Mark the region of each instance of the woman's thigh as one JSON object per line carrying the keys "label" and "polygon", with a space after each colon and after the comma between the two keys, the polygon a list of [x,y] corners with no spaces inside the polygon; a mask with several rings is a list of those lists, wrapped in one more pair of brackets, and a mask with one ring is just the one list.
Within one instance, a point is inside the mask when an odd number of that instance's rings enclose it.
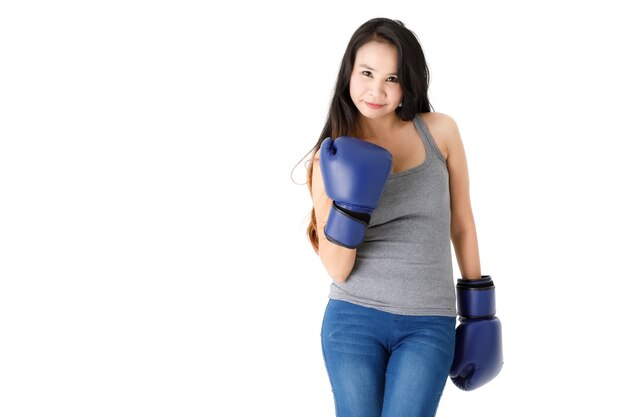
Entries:
{"label": "woman's thigh", "polygon": [[388,358],[388,352],[384,344],[385,329],[391,315],[372,309],[337,300],[330,300],[326,310],[322,327],[322,347],[326,366],[334,396],[337,415],[343,417],[381,417],[385,388],[385,376]]}
{"label": "woman's thigh", "polygon": [[425,316],[413,317],[404,316],[396,328],[394,341],[387,367],[383,416],[394,416],[431,417],[435,415],[450,369],[454,353],[455,333],[455,327],[456,321],[454,317]]}

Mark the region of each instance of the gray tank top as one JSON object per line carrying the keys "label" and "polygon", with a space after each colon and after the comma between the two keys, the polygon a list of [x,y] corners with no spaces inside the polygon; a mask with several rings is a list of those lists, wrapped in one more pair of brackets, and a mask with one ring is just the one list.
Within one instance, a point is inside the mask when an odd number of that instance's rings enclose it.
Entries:
{"label": "gray tank top", "polygon": [[345,283],[331,283],[329,298],[342,300],[396,314],[417,315],[456,316],[456,300],[453,277],[451,244],[450,239],[450,208],[449,179],[446,161],[438,149],[427,127],[418,114],[414,120],[415,126],[424,144],[426,155],[424,162],[410,169],[390,175],[378,206],[373,213],[364,242],[358,247],[354,268]]}

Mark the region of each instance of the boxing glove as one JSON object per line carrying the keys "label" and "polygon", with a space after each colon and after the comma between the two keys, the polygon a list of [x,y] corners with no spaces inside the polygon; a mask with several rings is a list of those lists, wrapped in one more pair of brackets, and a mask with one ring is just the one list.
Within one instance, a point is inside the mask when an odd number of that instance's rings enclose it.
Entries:
{"label": "boxing glove", "polygon": [[456,287],[457,293],[457,303],[459,318],[459,324],[456,329],[456,337],[454,359],[451,367],[450,376],[454,384],[461,389],[468,391],[473,390],[489,382],[498,375],[503,365],[501,321],[495,316],[495,287],[490,276],[483,276],[479,279],[473,280],[458,279]]}
{"label": "boxing glove", "polygon": [[392,164],[392,155],[385,149],[379,146],[357,138],[346,136],[342,136],[335,139],[327,138],[322,142],[319,155],[321,172],[326,193],[333,202],[328,217],[324,230],[325,235],[328,240],[338,245],[352,249],[357,247],[364,240],[366,231],[372,214],[379,202],[387,179],[390,173]]}

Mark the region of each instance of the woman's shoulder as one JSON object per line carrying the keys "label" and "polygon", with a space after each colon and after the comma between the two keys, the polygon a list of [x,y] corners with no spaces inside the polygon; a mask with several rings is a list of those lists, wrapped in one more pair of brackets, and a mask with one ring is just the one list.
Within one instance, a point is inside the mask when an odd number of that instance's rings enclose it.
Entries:
{"label": "woman's shoulder", "polygon": [[319,162],[320,149],[317,149],[313,154],[311,158],[311,161],[314,163]]}
{"label": "woman's shoulder", "polygon": [[457,142],[459,137],[458,127],[456,121],[449,115],[438,112],[428,112],[420,114],[420,117],[427,126],[429,131],[440,151],[447,160],[450,148],[455,146],[455,142]]}
{"label": "woman's shoulder", "polygon": [[428,125],[429,129],[433,128],[433,129],[441,131],[449,131],[458,129],[456,122],[450,115],[438,112],[428,112],[424,113],[421,113],[420,116],[424,122]]}

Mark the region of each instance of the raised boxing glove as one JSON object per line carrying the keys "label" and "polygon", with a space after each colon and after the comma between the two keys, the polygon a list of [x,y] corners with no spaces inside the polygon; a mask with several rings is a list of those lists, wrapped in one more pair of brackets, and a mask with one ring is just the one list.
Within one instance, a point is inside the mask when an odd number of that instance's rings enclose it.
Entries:
{"label": "raised boxing glove", "polygon": [[457,304],[460,324],[456,328],[455,352],[450,374],[453,383],[462,390],[473,390],[489,382],[498,375],[503,365],[502,339],[501,322],[495,315],[495,287],[490,276],[482,276],[481,279],[473,280],[458,279],[456,287],[457,293]]}
{"label": "raised boxing glove", "polygon": [[346,136],[341,136],[334,140],[329,137],[322,142],[320,149],[320,167],[326,193],[333,202],[324,231],[327,239],[334,243],[347,248],[355,248],[364,240],[366,231],[372,214],[379,202],[392,165],[392,155],[385,149],[379,146],[357,138]]}

